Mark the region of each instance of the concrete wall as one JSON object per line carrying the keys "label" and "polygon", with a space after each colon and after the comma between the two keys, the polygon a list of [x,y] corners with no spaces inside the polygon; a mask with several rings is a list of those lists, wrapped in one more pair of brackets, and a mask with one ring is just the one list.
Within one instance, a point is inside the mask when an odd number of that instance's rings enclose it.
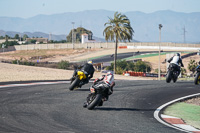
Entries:
{"label": "concrete wall", "polygon": [[[115,43],[87,43],[83,44],[79,43],[75,43],[74,46],[70,43],[59,43],[57,44],[34,44],[22,45],[18,45],[7,48],[4,49],[5,53],[7,51],[24,50],[28,50],[43,49],[72,49],[74,47],[75,49],[80,48],[115,48]],[[169,43],[165,42],[159,43],[152,43],[144,42],[140,43],[141,42],[137,43],[119,43],[118,46],[132,46],[136,47],[143,46],[151,46],[153,47],[161,45],[161,47],[176,47],[177,50],[179,48],[177,47],[182,47],[187,48],[187,47],[191,49],[200,49],[200,44],[192,44],[174,43]],[[0,52],[4,51],[3,50],[1,47]]]}

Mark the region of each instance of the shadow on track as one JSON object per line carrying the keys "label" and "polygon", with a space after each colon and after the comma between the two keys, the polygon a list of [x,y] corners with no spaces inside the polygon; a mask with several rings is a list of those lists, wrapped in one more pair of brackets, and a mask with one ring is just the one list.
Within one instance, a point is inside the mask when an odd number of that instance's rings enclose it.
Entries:
{"label": "shadow on track", "polygon": [[89,93],[90,89],[76,89],[72,91],[88,91]]}
{"label": "shadow on track", "polygon": [[143,109],[129,108],[114,108],[110,107],[112,108],[106,107],[102,107],[101,108],[97,108],[93,109],[96,110],[109,111],[154,111],[157,109]]}

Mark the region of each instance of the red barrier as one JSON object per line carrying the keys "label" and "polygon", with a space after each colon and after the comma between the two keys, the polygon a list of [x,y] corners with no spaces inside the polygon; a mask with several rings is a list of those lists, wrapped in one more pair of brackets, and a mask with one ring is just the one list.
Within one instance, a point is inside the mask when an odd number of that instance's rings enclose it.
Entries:
{"label": "red barrier", "polygon": [[143,76],[146,77],[146,73],[143,73]]}
{"label": "red barrier", "polygon": [[135,76],[132,74],[134,74],[133,70],[131,73],[131,76]]}
{"label": "red barrier", "polygon": [[137,76],[146,77],[146,73],[142,72],[138,72],[130,71],[124,71],[123,74],[124,76],[127,72],[130,76]]}
{"label": "red barrier", "polygon": [[126,46],[118,46],[119,49],[126,48],[128,47]]}

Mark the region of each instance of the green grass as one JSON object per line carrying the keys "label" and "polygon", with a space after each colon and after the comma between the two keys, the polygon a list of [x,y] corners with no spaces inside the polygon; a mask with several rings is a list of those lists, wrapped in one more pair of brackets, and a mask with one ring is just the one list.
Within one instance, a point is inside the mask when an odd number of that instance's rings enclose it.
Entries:
{"label": "green grass", "polygon": [[[147,54],[139,55],[126,58],[123,59],[128,60],[130,60],[140,58],[150,57],[157,56],[160,54],[158,53],[149,53]],[[176,53],[174,52],[161,52],[161,55],[171,54],[172,53]],[[181,52],[184,53],[191,53],[189,52]]]}
{"label": "green grass", "polygon": [[[141,58],[150,57],[157,56],[160,54],[158,53],[147,53],[149,54],[138,55],[126,58],[125,58],[121,60],[129,60]],[[97,59],[108,55],[100,55],[102,56],[98,56],[86,59],[80,60],[81,61],[90,60]],[[167,55],[165,54],[176,53],[174,52],[162,52],[161,55]],[[192,53],[190,52],[181,52],[184,53]]]}
{"label": "green grass", "polygon": [[78,60],[80,61],[84,61],[96,59],[106,56],[108,55],[101,55],[103,56],[98,56],[86,59]]}
{"label": "green grass", "polygon": [[181,103],[176,103],[168,107],[164,112],[165,116],[166,115],[177,117],[182,119],[189,125],[191,125],[199,129],[200,129],[200,106],[195,105],[191,104],[183,103],[185,102],[179,102]]}
{"label": "green grass", "polygon": [[[147,54],[134,56],[133,57],[125,58],[127,60],[139,58],[143,58],[148,57],[158,56],[160,54],[156,53],[151,53],[153,54]],[[167,53],[161,53],[161,55],[165,55]]]}

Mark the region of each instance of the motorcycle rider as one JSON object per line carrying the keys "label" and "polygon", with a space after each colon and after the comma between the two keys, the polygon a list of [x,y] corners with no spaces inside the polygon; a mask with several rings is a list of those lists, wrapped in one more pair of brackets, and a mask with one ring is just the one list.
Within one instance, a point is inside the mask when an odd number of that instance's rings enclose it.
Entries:
{"label": "motorcycle rider", "polygon": [[[112,71],[111,73],[110,71],[105,74],[107,75],[102,75],[102,76],[96,79],[95,80],[93,84],[94,84],[94,88],[96,87],[98,88],[100,86],[105,88],[106,90],[107,88],[107,94],[105,98],[106,99],[101,100],[101,101],[98,106],[102,106],[104,101],[107,101],[109,97],[109,94],[110,96],[113,92],[113,88],[115,85],[114,78],[114,74],[113,76]],[[88,103],[86,101],[83,106],[85,108],[86,108]]]}
{"label": "motorcycle rider", "polygon": [[181,69],[179,65],[180,63],[181,67],[184,67],[184,65],[183,65],[181,57],[179,53],[176,53],[176,55],[170,58],[168,61],[170,64],[175,64],[173,65],[176,71],[177,69],[178,72],[178,76],[180,74],[181,70]]}
{"label": "motorcycle rider", "polygon": [[88,83],[89,81],[93,76],[95,70],[93,66],[92,61],[88,61],[88,62],[79,66],[78,65],[78,69],[75,69],[72,77],[70,80],[71,80],[77,75],[77,71],[79,71],[79,70],[83,72],[84,72],[85,76],[86,74],[86,79],[82,82],[80,84],[81,86]]}

